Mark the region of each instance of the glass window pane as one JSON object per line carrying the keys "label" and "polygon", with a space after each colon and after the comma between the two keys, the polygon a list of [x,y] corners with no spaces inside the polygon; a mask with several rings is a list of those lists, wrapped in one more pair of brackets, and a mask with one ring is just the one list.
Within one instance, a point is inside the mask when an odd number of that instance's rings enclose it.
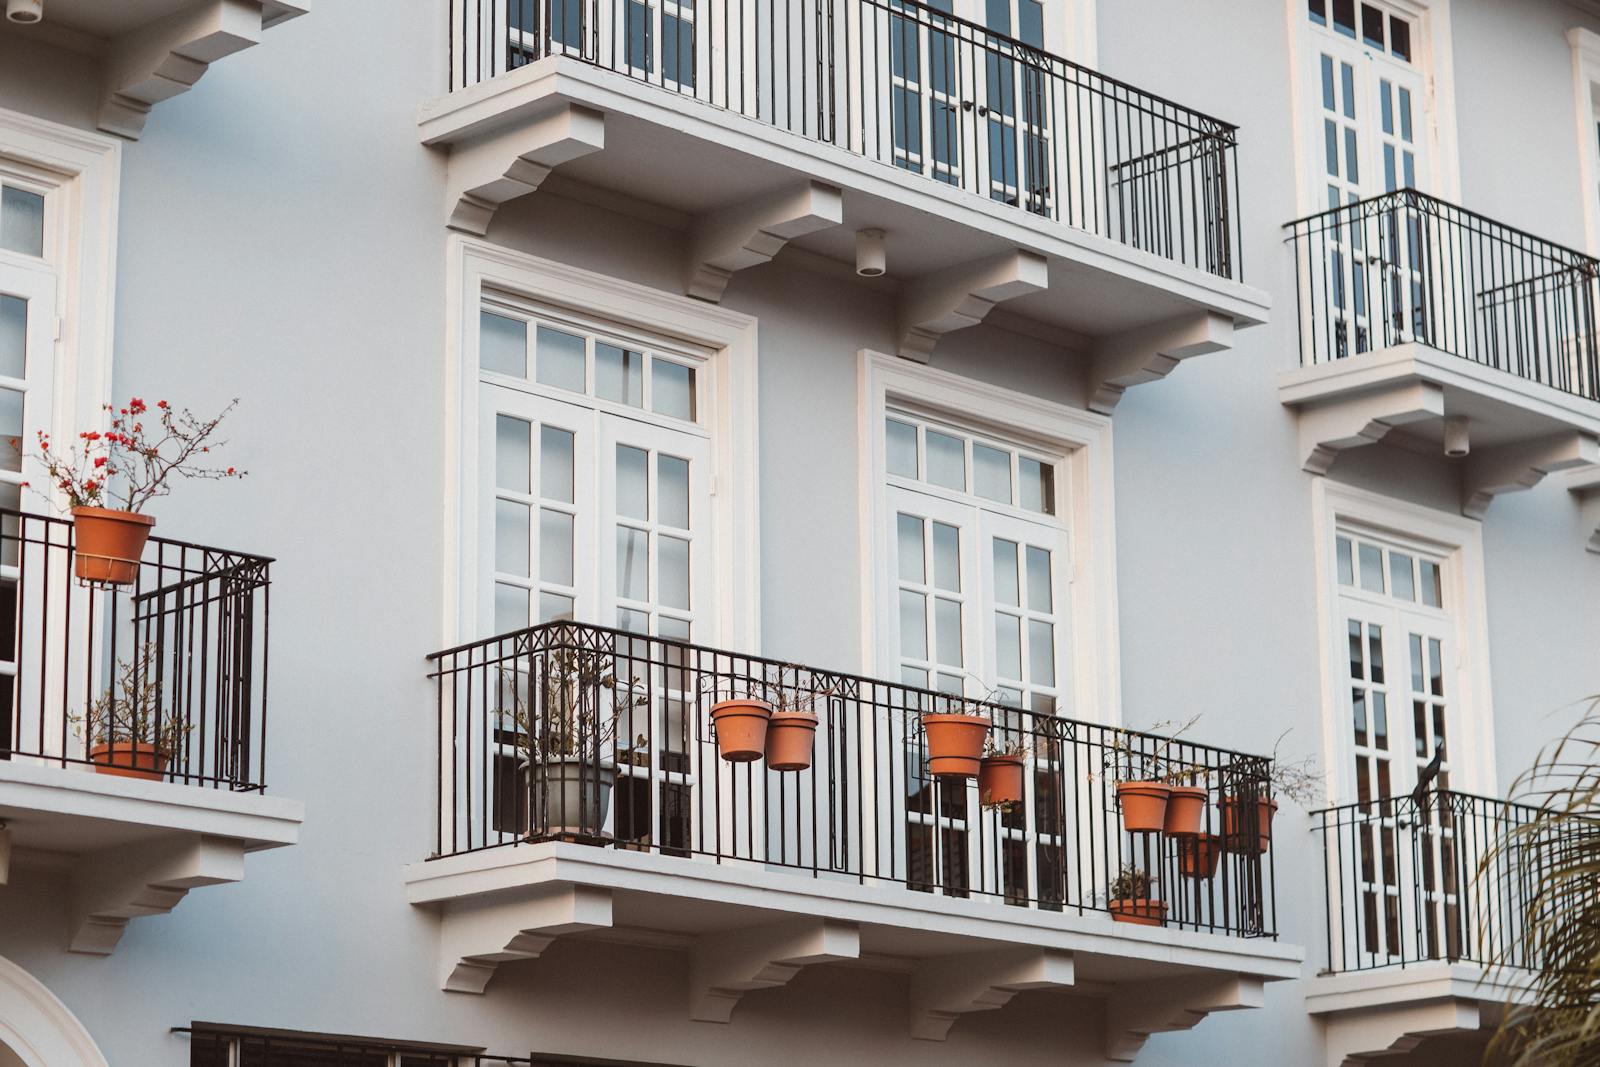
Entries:
{"label": "glass window pane", "polygon": [[[0,440],[21,439],[23,434],[24,393],[10,389],[0,389]],[[0,466],[7,470],[20,471],[21,467],[22,450],[9,448],[0,450]]]}
{"label": "glass window pane", "polygon": [[901,655],[907,659],[923,660],[927,659],[927,642],[926,597],[918,593],[902,590],[900,594],[900,639]]}
{"label": "glass window pane", "polygon": [[530,459],[531,425],[525,420],[499,413],[496,418],[496,487],[514,492],[526,494],[530,492]]}
{"label": "glass window pane", "polygon": [[1380,49],[1385,49],[1385,35],[1384,30],[1385,20],[1384,13],[1379,9],[1367,4],[1361,4],[1361,27],[1363,40],[1368,43]]}
{"label": "glass window pane", "polygon": [[974,490],[978,496],[1009,504],[1013,501],[1011,479],[1011,453],[974,442],[973,449],[973,472]]}
{"label": "glass window pane", "polygon": [[1355,37],[1355,5],[1354,0],[1333,0],[1335,29],[1351,37]]}
{"label": "glass window pane", "polygon": [[958,527],[935,521],[933,525],[933,546],[934,584],[938,589],[961,592],[959,533]]}
{"label": "glass window pane", "polygon": [[618,612],[618,628],[628,633],[649,634],[649,613],[643,611],[621,608]]}
{"label": "glass window pane", "polygon": [[20,379],[26,377],[27,301],[19,297],[4,294],[0,294],[0,375]]}
{"label": "glass window pane", "polygon": [[676,457],[658,454],[657,461],[657,499],[658,521],[663,525],[680,529],[690,529],[689,461]]}
{"label": "glass window pane", "polygon": [[935,629],[937,640],[937,660],[940,664],[959,667],[963,665],[962,642],[961,603],[939,597],[935,602]]}
{"label": "glass window pane", "polygon": [[574,618],[574,605],[573,598],[565,595],[541,592],[539,598],[539,621],[543,623],[570,620]]}
{"label": "glass window pane", "polygon": [[1053,594],[1051,574],[1051,554],[1049,550],[1029,545],[1026,554],[1027,561],[1028,607],[1031,611],[1048,612],[1053,611]]}
{"label": "glass window pane", "polygon": [[484,370],[523,378],[527,377],[527,324],[522,321],[482,310],[480,314],[480,366]]}
{"label": "glass window pane", "polygon": [[536,364],[537,382],[581,393],[585,391],[585,338],[540,324],[536,332]]}
{"label": "glass window pane", "polygon": [[616,467],[616,508],[619,515],[632,518],[649,519],[648,455],[644,450],[621,444],[617,446]]}
{"label": "glass window pane", "polygon": [[530,509],[527,505],[503,500],[497,500],[495,510],[495,567],[498,572],[519,577],[527,577],[529,573],[530,543]]}
{"label": "glass window pane", "polygon": [[1018,546],[1015,542],[995,537],[993,542],[994,594],[996,602],[1008,606],[1020,606]]}
{"label": "glass window pane", "polygon": [[595,345],[595,393],[598,397],[636,407],[643,407],[644,370],[642,354],[611,344],[597,341]]}
{"label": "glass window pane", "polygon": [[652,408],[656,413],[692,421],[696,417],[694,398],[695,371],[690,367],[663,359],[655,359],[652,363]]}
{"label": "glass window pane", "polygon": [[1441,569],[1437,563],[1425,560],[1420,563],[1421,579],[1422,601],[1425,605],[1432,607],[1442,607]]}
{"label": "glass window pane", "polygon": [[494,609],[495,615],[494,627],[497,633],[504,633],[521,629],[529,625],[529,593],[527,589],[498,582],[495,587]]}
{"label": "glass window pane", "polygon": [[538,494],[544,499],[569,503],[575,502],[574,449],[575,440],[572,432],[545,424],[541,429],[541,454],[540,461],[541,483]]}
{"label": "glass window pane", "polygon": [[936,485],[961,491],[966,489],[964,440],[929,430],[925,433],[927,480]]}
{"label": "glass window pane", "polygon": [[25,255],[36,257],[43,257],[44,207],[44,196],[23,189],[7,186],[0,190],[0,248]]}
{"label": "glass window pane", "polygon": [[924,536],[924,523],[920,518],[900,512],[897,516],[897,551],[899,579],[903,581],[921,584],[925,581]]}
{"label": "glass window pane", "polygon": [[1029,641],[1029,660],[1030,680],[1033,684],[1051,686],[1055,685],[1055,663],[1054,626],[1048,622],[1031,619],[1028,625]]}
{"label": "glass window pane", "polygon": [[1382,571],[1382,550],[1377,546],[1363,542],[1359,544],[1359,554],[1361,577],[1361,586],[1365,591],[1380,593],[1384,593],[1384,577]]}
{"label": "glass window pane", "polygon": [[1021,620],[1015,616],[996,612],[995,619],[996,645],[996,669],[1000,678],[1022,680],[1021,645]]}
{"label": "glass window pane", "polygon": [[1423,648],[1421,635],[1412,633],[1409,638],[1411,665],[1411,682],[1413,692],[1424,692],[1423,681],[1425,670],[1422,654]]}
{"label": "glass window pane", "polygon": [[1354,581],[1353,556],[1353,547],[1351,542],[1348,538],[1341,536],[1337,538],[1336,551],[1339,584],[1347,586],[1353,585]]}
{"label": "glass window pane", "polygon": [[1020,504],[1024,509],[1045,514],[1055,514],[1054,483],[1054,466],[1026,457],[1019,457]]}
{"label": "glass window pane", "polygon": [[1390,583],[1391,595],[1399,599],[1410,601],[1414,599],[1413,558],[1407,554],[1390,550]]}
{"label": "glass window pane", "polygon": [[1444,694],[1442,672],[1442,652],[1440,639],[1430,638],[1428,643],[1430,672],[1429,676],[1430,690],[1433,696],[1441,698]]}
{"label": "glass window pane", "polygon": [[913,478],[918,477],[917,448],[917,431],[915,426],[889,418],[886,423],[886,450],[887,470],[889,474]]}
{"label": "glass window pane", "polygon": [[617,588],[619,597],[633,601],[647,602],[649,598],[649,532],[618,525],[617,530]]}
{"label": "glass window pane", "polygon": [[1408,62],[1411,58],[1410,29],[1409,22],[1396,16],[1390,16],[1390,34],[1391,46],[1390,51],[1397,57]]}
{"label": "glass window pane", "polygon": [[553,584],[568,586],[574,585],[574,520],[571,514],[550,509],[542,509],[540,527],[540,579]]}
{"label": "glass window pane", "polygon": [[666,607],[688,610],[690,606],[690,544],[687,540],[662,535],[658,540],[658,596],[660,604]]}

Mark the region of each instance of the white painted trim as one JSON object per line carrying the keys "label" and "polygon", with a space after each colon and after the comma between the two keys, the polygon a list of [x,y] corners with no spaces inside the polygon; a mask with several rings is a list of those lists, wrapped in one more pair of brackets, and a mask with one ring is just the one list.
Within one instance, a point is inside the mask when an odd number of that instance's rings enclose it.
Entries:
{"label": "white painted trim", "polygon": [[0,956],[0,1043],[15,1053],[26,1067],[110,1067],[85,1027],[56,995],[18,965]]}
{"label": "white painted trim", "polygon": [[1600,67],[1600,35],[1584,27],[1574,27],[1565,34],[1572,51],[1575,118],[1581,180],[1583,216],[1585,220],[1586,250],[1591,254],[1600,254],[1600,140],[1597,136],[1597,124],[1600,120]]}
{"label": "white painted trim", "polygon": [[56,348],[51,423],[58,437],[82,427],[100,427],[111,394],[121,143],[116,139],[0,108],[0,157],[14,159],[49,176],[55,182],[54,239],[46,255],[58,273],[57,313],[64,323]]}
{"label": "white painted trim", "polygon": [[[1384,0],[1389,5],[1414,19],[1419,29],[1413,39],[1416,54],[1412,62],[1422,74],[1429,91],[1426,110],[1430,137],[1427,146],[1428,193],[1458,204],[1461,190],[1453,61],[1451,0]],[[1293,146],[1300,217],[1315,214],[1327,208],[1321,169],[1322,143],[1307,118],[1316,108],[1316,97],[1312,90],[1315,71],[1308,69],[1315,28],[1310,21],[1305,0],[1285,0],[1287,21]],[[1370,169],[1374,161],[1362,161]]]}
{"label": "white painted trim", "polygon": [[883,420],[893,398],[938,412],[958,424],[992,428],[1007,437],[1033,441],[1063,455],[1068,490],[1057,498],[1065,513],[1071,546],[1070,621],[1073,643],[1071,664],[1074,717],[1113,725],[1121,723],[1118,617],[1116,588],[1114,480],[1112,462],[1112,422],[1109,417],[1058,404],[864,348],[860,353],[860,468],[863,660],[868,675],[898,678],[895,650],[888,645],[889,628],[881,624],[893,575]]}
{"label": "white painted trim", "polygon": [[713,352],[706,368],[712,376],[711,408],[706,417],[712,440],[714,489],[712,526],[716,577],[708,643],[754,651],[760,647],[757,319],[725,308],[508,249],[474,238],[451,236],[448,244],[444,399],[445,403],[442,632],[444,646],[491,635],[476,633],[478,583],[476,474],[477,430],[477,309],[485,287],[684,341]]}
{"label": "white painted trim", "polygon": [[1318,477],[1311,480],[1317,601],[1319,610],[1319,651],[1328,798],[1335,804],[1355,800],[1353,772],[1344,756],[1348,751],[1345,683],[1338,652],[1343,646],[1344,624],[1340,613],[1336,563],[1336,526],[1343,521],[1425,543],[1444,559],[1445,602],[1454,616],[1457,687],[1450,745],[1451,786],[1461,791],[1497,796],[1487,607],[1480,522]]}

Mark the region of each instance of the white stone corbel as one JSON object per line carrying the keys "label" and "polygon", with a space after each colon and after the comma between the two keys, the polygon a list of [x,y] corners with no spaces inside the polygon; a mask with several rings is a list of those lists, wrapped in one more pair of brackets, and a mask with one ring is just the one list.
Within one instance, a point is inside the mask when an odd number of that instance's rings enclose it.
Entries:
{"label": "white stone corbel", "polygon": [[910,978],[910,1027],[913,1038],[938,1041],[945,1040],[953,1023],[963,1014],[1001,1008],[1020,991],[1069,987],[1075,982],[1074,958],[1071,952],[1045,948],[1022,948],[928,958],[917,965]]}
{"label": "white stone corbel", "polygon": [[689,234],[685,289],[689,296],[713,302],[719,302],[733,273],[769,262],[790,240],[843,223],[843,197],[841,189],[815,180],[794,184],[697,219]]}
{"label": "white stone corbel", "polygon": [[1581,521],[1587,536],[1587,547],[1590,552],[1600,553],[1600,465],[1575,471],[1569,476],[1568,487],[1577,499],[1581,513]]}
{"label": "white stone corbel", "polygon": [[158,846],[128,845],[79,857],[73,871],[73,902],[69,949],[73,952],[105,956],[113,952],[131,919],[170,912],[192,888],[241,881],[244,871],[244,846],[238,840],[193,834]]}
{"label": "white stone corbel", "polygon": [[1132,1063],[1152,1034],[1191,1029],[1213,1012],[1258,1008],[1264,1005],[1264,980],[1240,975],[1210,981],[1193,979],[1174,979],[1132,984],[1117,989],[1107,1000],[1105,1029],[1106,1055],[1110,1061]]}
{"label": "white stone corbel", "polygon": [[604,114],[593,109],[565,102],[542,116],[502,131],[450,146],[447,167],[447,225],[454,230],[484,236],[496,211],[503,203],[535,191],[555,167],[604,148]]}
{"label": "white stone corbel", "polygon": [[739,929],[703,936],[689,949],[689,1016],[697,1021],[729,1023],[732,1011],[746,992],[786,985],[804,966],[860,958],[860,938],[856,924],[817,918],[753,928]]}
{"label": "white stone corbel", "polygon": [[898,355],[924,364],[930,360],[934,347],[944,334],[979,324],[997,304],[1048,288],[1048,261],[1044,256],[1027,250],[1016,249],[979,260],[961,264],[912,280],[903,290],[899,304]]}
{"label": "white stone corbel", "polygon": [[1298,419],[1302,469],[1314,474],[1325,475],[1341,451],[1378,442],[1392,429],[1417,421],[1442,418],[1444,414],[1443,387],[1433,383],[1413,379],[1302,408]]}
{"label": "white stone corbel", "polygon": [[544,887],[532,896],[520,895],[451,903],[440,916],[440,944],[441,988],[450,992],[481,994],[501,963],[537,958],[559,937],[612,926],[612,901],[610,889],[558,884]]}
{"label": "white stone corbel", "polygon": [[207,0],[157,20],[114,41],[108,54],[98,125],[101,130],[130,139],[139,138],[152,106],[189,90],[207,70],[211,63],[259,43],[264,28],[305,12],[307,3],[282,0]]}
{"label": "white stone corbel", "polygon": [[1182,360],[1230,348],[1233,344],[1234,323],[1230,317],[1211,311],[1198,312],[1104,338],[1095,345],[1088,371],[1088,407],[1100,413],[1110,415],[1128,387],[1164,379]]}
{"label": "white stone corbel", "polygon": [[1504,493],[1531,488],[1551,473],[1600,464],[1600,440],[1589,434],[1573,431],[1534,440],[1474,451],[1464,462],[1462,481],[1462,513],[1473,518],[1482,518],[1493,499]]}
{"label": "white stone corbel", "polygon": [[1365,1067],[1372,1063],[1387,1063],[1416,1049],[1428,1039],[1444,1035],[1473,1033],[1484,1027],[1487,1006],[1473,999],[1454,997],[1440,1000],[1395,1005],[1382,1010],[1355,1012],[1330,1016],[1325,1023],[1326,1064],[1330,1067]]}

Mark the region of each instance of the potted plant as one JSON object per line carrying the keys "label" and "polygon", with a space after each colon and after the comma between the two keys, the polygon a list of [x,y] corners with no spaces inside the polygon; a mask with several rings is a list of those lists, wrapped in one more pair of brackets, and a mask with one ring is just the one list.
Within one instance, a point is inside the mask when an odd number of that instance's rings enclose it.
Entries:
{"label": "potted plant", "polygon": [[1215,875],[1223,849],[1224,839],[1218,834],[1200,833],[1190,836],[1179,837],[1177,844],[1180,873],[1183,877],[1209,879]]}
{"label": "potted plant", "polygon": [[[511,707],[497,712],[511,719],[523,765],[530,780],[532,800],[530,837],[566,837],[586,841],[602,840],[616,773],[613,750],[619,715],[648,703],[648,696],[637,692],[637,681],[618,682],[613,669],[614,657],[601,651],[559,647],[540,656],[542,670],[526,683],[521,672],[501,670],[501,691],[510,695]],[[525,687],[533,689],[531,701],[522,694]]]}
{"label": "potted plant", "polygon": [[1197,782],[1205,780],[1211,771],[1203,765],[1189,765],[1169,769],[1164,777],[1168,787],[1168,795],[1162,828],[1167,835],[1181,838],[1192,837],[1201,833],[1209,791]]}
{"label": "potted plant", "polygon": [[[1116,791],[1125,831],[1131,833],[1156,833],[1166,831],[1168,806],[1173,793],[1172,779],[1190,773],[1188,769],[1170,770],[1167,754],[1171,747],[1200,717],[1196,716],[1181,725],[1158,723],[1151,728],[1155,732],[1169,731],[1152,750],[1133,746],[1133,734],[1117,730],[1107,743],[1106,768],[1117,776]],[[1195,812],[1192,787],[1184,787],[1174,825],[1184,829]],[[1204,795],[1201,790],[1202,809]]]}
{"label": "potted plant", "polygon": [[[758,679],[734,682],[729,696],[715,700],[709,713],[720,757],[727,762],[742,763],[762,759],[766,752],[768,727],[775,708],[769,696],[770,686]],[[710,679],[709,683],[715,692],[716,680]]]}
{"label": "potted plant", "polygon": [[996,743],[992,734],[985,740],[985,751],[980,763],[978,781],[980,802],[987,810],[1005,810],[1023,802],[1029,748],[1020,738]]}
{"label": "potted plant", "polygon": [[979,775],[982,757],[991,724],[990,718],[971,709],[982,706],[976,702],[969,703],[959,698],[945,697],[946,706],[957,706],[964,710],[941,712],[926,711],[920,714],[920,721],[926,740],[928,771],[932,776],[970,778]]}
{"label": "potted plant", "polygon": [[766,725],[764,748],[766,763],[769,769],[781,772],[798,772],[812,767],[815,734],[820,720],[816,710],[819,701],[825,702],[832,692],[832,686],[808,688],[793,685],[775,687],[776,702]]}
{"label": "potted plant", "polygon": [[98,774],[162,781],[173,753],[180,752],[193,726],[162,706],[161,687],[156,680],[154,649],[145,647],[130,660],[117,662],[113,682],[102,695],[91,701],[83,715],[71,717],[77,735],[86,742],[88,759]]}
{"label": "potted plant", "polygon": [[1283,796],[1303,806],[1313,805],[1321,794],[1321,777],[1311,756],[1288,760],[1281,755],[1282,744],[1289,732],[1285,731],[1274,746],[1273,755],[1261,774],[1242,778],[1223,797],[1220,804],[1223,842],[1228,851],[1246,855],[1262,855],[1270,849],[1273,820],[1279,806],[1274,796]]}
{"label": "potted plant", "polygon": [[1161,926],[1165,925],[1166,905],[1161,901],[1150,898],[1154,882],[1150,875],[1125,862],[1108,888],[1107,907],[1115,921],[1140,925]]}
{"label": "potted plant", "polygon": [[122,407],[104,405],[109,417],[107,430],[80,432],[76,445],[64,451],[53,446],[48,433],[38,432],[38,459],[57,490],[65,496],[74,522],[74,571],[82,583],[114,587],[135,582],[142,553],[156,520],[142,511],[153,500],[170,492],[172,478],[213,479],[242,477],[245,473],[232,467],[206,466],[204,457],[223,443],[212,438],[237,401],[230,402],[215,418],[201,419],[162,400],[152,410],[137,396]]}

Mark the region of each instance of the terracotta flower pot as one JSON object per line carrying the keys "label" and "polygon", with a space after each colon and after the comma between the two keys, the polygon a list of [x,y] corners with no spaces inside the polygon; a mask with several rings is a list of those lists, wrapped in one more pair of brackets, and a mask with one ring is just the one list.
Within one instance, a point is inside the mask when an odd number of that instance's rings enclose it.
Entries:
{"label": "terracotta flower pot", "polygon": [[954,713],[925,713],[920,717],[927,737],[928,771],[934,776],[971,777],[978,775],[984,743],[991,721],[985,716]]}
{"label": "terracotta flower pot", "polygon": [[1163,783],[1150,781],[1137,782],[1122,782],[1117,785],[1117,796],[1121,806],[1124,829],[1131,833],[1150,833],[1163,831],[1171,787]]}
{"label": "terracotta flower pot", "polygon": [[1108,909],[1115,921],[1146,926],[1164,926],[1167,907],[1164,902],[1157,900],[1117,899],[1108,902]]}
{"label": "terracotta flower pot", "polygon": [[1200,834],[1208,793],[1204,788],[1191,786],[1171,786],[1164,819],[1163,830],[1169,835],[1182,837]]}
{"label": "terracotta flower pot", "polygon": [[720,756],[730,762],[749,762],[761,759],[765,751],[768,726],[773,713],[772,705],[762,700],[741,698],[719,701],[711,708],[710,717],[714,728]]}
{"label": "terracotta flower pot", "polygon": [[985,805],[1017,804],[1022,802],[1024,795],[1025,771],[1027,756],[1023,753],[1008,753],[982,757],[979,774],[979,801]]}
{"label": "terracotta flower pot", "polygon": [[132,512],[93,507],[72,508],[75,528],[74,568],[78,579],[88,582],[115,585],[131,584],[136,580],[143,551],[155,521],[153,517]]}
{"label": "terracotta flower pot", "polygon": [[774,771],[795,772],[807,770],[812,766],[814,737],[820,721],[816,715],[800,711],[774,713],[768,722],[765,740],[765,756],[768,767]]}
{"label": "terracotta flower pot", "polygon": [[1210,879],[1215,875],[1223,848],[1223,838],[1218,835],[1204,833],[1178,839],[1178,852],[1181,875],[1185,877]]}
{"label": "terracotta flower pot", "polygon": [[168,752],[151,743],[118,741],[91,745],[89,758],[97,773],[155,781],[163,781],[169,757]]}
{"label": "terracotta flower pot", "polygon": [[1231,795],[1223,798],[1221,807],[1223,838],[1228,851],[1249,855],[1262,855],[1269,849],[1272,833],[1272,819],[1278,807],[1276,802],[1264,797],[1256,799],[1254,812],[1255,826],[1250,825],[1252,814],[1249,801]]}

